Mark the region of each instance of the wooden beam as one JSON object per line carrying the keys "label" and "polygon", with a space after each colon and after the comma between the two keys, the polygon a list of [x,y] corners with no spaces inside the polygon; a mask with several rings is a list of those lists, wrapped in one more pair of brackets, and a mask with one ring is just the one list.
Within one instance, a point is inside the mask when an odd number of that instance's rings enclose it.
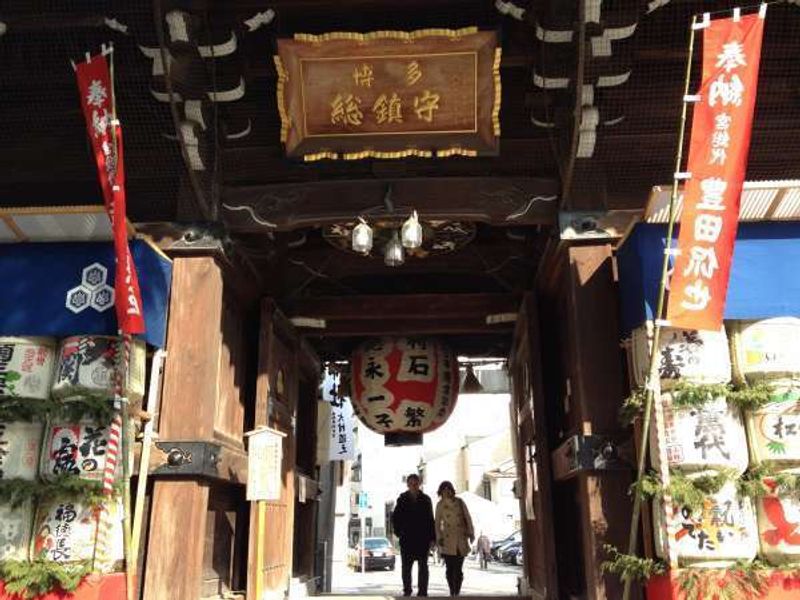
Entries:
{"label": "wooden beam", "polygon": [[427,335],[491,333],[509,333],[513,328],[513,322],[488,325],[484,319],[475,318],[437,319],[414,319],[408,318],[402,319],[380,318],[369,320],[360,319],[348,320],[337,320],[327,323],[325,328],[304,328],[299,330],[301,335],[308,336],[343,337],[361,337],[391,335]]}
{"label": "wooden beam", "polygon": [[485,319],[486,316],[501,313],[516,313],[520,300],[511,294],[418,294],[416,295],[369,295],[346,297],[325,297],[301,299],[292,303],[287,313],[292,317],[301,316],[335,321],[340,320],[358,321],[363,320],[407,319],[412,320],[446,319],[453,320]]}
{"label": "wooden beam", "polygon": [[260,186],[226,188],[223,193],[222,217],[232,232],[260,232],[316,226],[351,220],[371,210],[380,211],[389,183],[392,187],[391,199],[398,217],[415,208],[423,219],[471,220],[507,226],[526,225],[553,225],[557,222],[558,203],[552,199],[558,195],[558,184],[553,180],[529,178],[471,177],[449,178],[402,179],[390,182],[376,180],[311,182],[299,184],[267,184]]}

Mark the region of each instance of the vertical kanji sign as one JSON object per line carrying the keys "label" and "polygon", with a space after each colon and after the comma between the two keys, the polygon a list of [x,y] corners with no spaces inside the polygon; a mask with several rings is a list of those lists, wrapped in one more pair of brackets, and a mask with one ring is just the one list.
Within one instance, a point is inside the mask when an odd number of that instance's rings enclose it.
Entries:
{"label": "vertical kanji sign", "polygon": [[142,302],[136,269],[129,249],[127,237],[125,184],[121,126],[114,118],[112,85],[108,62],[104,55],[92,56],[85,62],[76,65],[76,72],[82,107],[93,152],[95,156],[104,202],[112,225],[116,262],[115,285],[115,305],[119,328],[125,334],[136,334],[145,332]]}
{"label": "vertical kanji sign", "polygon": [[764,21],[763,13],[734,18],[712,20],[703,33],[703,65],[700,98],[694,110],[687,170],[691,176],[685,187],[678,247],[667,310],[667,319],[673,327],[718,331],[722,322],[738,221],[741,190],[745,178],[758,76]]}

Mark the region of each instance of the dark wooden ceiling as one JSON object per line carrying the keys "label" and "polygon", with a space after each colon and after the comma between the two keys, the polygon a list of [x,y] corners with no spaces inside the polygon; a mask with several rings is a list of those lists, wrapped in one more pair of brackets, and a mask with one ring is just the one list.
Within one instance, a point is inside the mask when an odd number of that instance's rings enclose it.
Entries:
{"label": "dark wooden ceiling", "polygon": [[[0,38],[0,95],[0,206],[101,203],[69,61],[111,39],[115,44],[116,91],[125,134],[130,218],[139,223],[168,222],[194,223],[224,240],[263,288],[287,306],[301,297],[443,292],[519,294],[529,286],[545,244],[553,237],[558,206],[575,209],[643,208],[651,186],[671,181],[690,15],[729,8],[735,3],[712,0],[624,0],[610,1],[516,0],[526,11],[522,21],[497,11],[494,0],[223,0],[2,0],[0,19],[8,28]],[[277,37],[341,30],[412,29],[472,26],[499,31],[503,49],[500,153],[497,157],[467,158],[303,162],[286,158],[280,143],[272,57]],[[796,178],[800,155],[800,7],[785,2],[769,8],[748,180]],[[381,202],[390,184],[401,206],[414,206],[423,216],[456,217],[480,222],[475,240],[462,250],[444,257],[408,261],[403,267],[390,269],[380,262],[336,250],[324,241],[316,225],[353,217]],[[153,74],[153,62],[140,48],[159,48],[159,21],[165,48],[201,70],[173,71],[172,88],[187,96],[231,90],[243,81],[244,95],[233,101],[200,103],[205,128],[195,128],[203,171],[191,171],[174,137],[175,127],[170,105],[152,94],[166,94],[166,78]],[[163,15],[174,9],[189,15],[190,48],[172,45]],[[196,47],[226,42],[234,35],[237,50],[225,56],[201,59]],[[273,21],[252,32],[245,21],[271,8],[276,13]],[[594,143],[578,126],[585,119],[597,118]],[[536,195],[559,197],[553,204],[528,202]],[[178,120],[189,120],[181,103],[176,104]],[[126,27],[109,28],[107,18]]]}

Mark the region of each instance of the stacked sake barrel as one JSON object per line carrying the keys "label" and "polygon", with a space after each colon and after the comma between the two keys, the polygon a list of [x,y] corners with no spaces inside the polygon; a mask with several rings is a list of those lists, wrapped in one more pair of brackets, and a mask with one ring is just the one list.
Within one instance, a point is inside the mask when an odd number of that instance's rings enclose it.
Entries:
{"label": "stacked sake barrel", "polygon": [[[663,328],[657,351],[664,421],[663,447],[659,447],[655,413],[651,425],[651,456],[653,469],[662,469],[661,458],[666,457],[669,469],[690,479],[732,471],[742,475],[748,467],[747,444],[744,423],[739,410],[730,404],[724,395],[710,400],[701,406],[677,407],[673,405],[676,386],[681,382],[692,384],[728,384],[731,379],[731,366],[727,337],[724,329],[716,332],[702,332]],[[706,497],[701,507],[680,506],[672,502],[664,508],[663,502],[654,502],[653,508],[657,555],[667,559],[666,542],[680,566],[719,567],[755,558],[758,547],[756,520],[751,499],[739,497],[734,483],[728,483],[717,492]],[[629,364],[634,386],[643,387],[649,367],[649,351],[652,335],[652,327],[643,326],[633,332],[629,347]]]}
{"label": "stacked sake barrel", "polygon": [[[116,363],[120,345],[118,339],[105,336],[77,336],[62,340],[57,349],[55,340],[36,338],[0,338],[0,379],[5,385],[0,387],[0,405],[41,402],[52,398],[59,402],[69,403],[88,398],[111,401],[114,396]],[[43,499],[36,508],[29,502],[16,507],[0,506],[0,560],[41,558],[67,564],[94,558],[101,513],[108,511],[113,527],[103,564],[113,569],[122,562],[122,512],[116,500],[109,506],[95,506],[51,497]],[[66,422],[62,417],[52,417],[45,422],[0,422],[0,442],[3,446],[0,479],[56,481],[63,477],[74,477],[101,482],[109,453],[109,425],[84,418],[77,422]],[[141,400],[144,388],[145,347],[143,343],[136,343],[132,349],[131,364],[126,383],[126,391],[135,403]],[[118,471],[122,461],[116,461]]]}
{"label": "stacked sake barrel", "polygon": [[[752,467],[766,466],[768,471],[775,473],[800,473],[800,319],[787,317],[752,321],[735,321],[730,324],[734,379],[739,386],[766,386],[770,394],[770,402],[759,409],[745,412]],[[773,477],[764,477],[763,484],[768,493],[756,500],[761,557],[773,565],[800,562],[800,499],[795,495],[782,493]]]}
{"label": "stacked sake barrel", "polygon": [[[49,397],[55,358],[56,341],[48,338],[2,337],[0,341],[0,408],[5,408],[12,404],[33,403],[46,401]],[[0,479],[3,483],[10,481],[31,482],[37,479],[43,422],[0,421]],[[0,560],[27,560],[31,539],[33,516],[35,507],[30,500],[16,506],[0,504]]]}

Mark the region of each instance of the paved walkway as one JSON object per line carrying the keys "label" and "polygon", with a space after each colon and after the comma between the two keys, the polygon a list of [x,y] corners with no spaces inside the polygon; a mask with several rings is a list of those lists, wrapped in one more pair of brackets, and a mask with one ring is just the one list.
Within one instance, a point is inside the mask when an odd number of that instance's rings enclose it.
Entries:
{"label": "paved walkway", "polygon": [[[370,595],[402,595],[400,561],[398,557],[395,571],[369,571],[365,573],[357,572],[342,563],[333,563],[332,593],[336,595],[361,594]],[[521,573],[521,568],[505,564],[491,563],[486,571],[481,571],[476,559],[466,559],[464,566],[464,579],[461,596],[497,596],[517,594],[517,579]],[[431,558],[430,565],[429,596],[449,596],[444,564],[438,565]],[[416,585],[416,565],[412,576]]]}

